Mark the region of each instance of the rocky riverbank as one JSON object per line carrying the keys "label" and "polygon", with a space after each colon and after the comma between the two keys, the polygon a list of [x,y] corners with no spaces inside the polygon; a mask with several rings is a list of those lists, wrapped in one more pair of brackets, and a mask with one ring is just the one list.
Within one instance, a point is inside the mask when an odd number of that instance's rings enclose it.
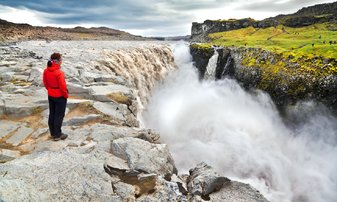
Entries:
{"label": "rocky riverbank", "polygon": [[[0,200],[7,201],[178,201],[267,201],[260,193],[249,185],[233,181],[219,175],[209,166],[202,163],[191,169],[189,174],[180,174],[176,167],[167,145],[162,143],[159,134],[152,130],[140,127],[137,114],[141,112],[155,83],[164,78],[167,73],[175,69],[176,65],[170,46],[165,43],[116,41],[112,42],[68,41],[29,41],[0,47],[0,76],[0,129]],[[54,51],[62,52],[63,58],[62,68],[65,73],[70,94],[63,129],[69,136],[65,141],[54,142],[50,138],[47,125],[48,109],[47,95],[41,79],[48,57]]]}

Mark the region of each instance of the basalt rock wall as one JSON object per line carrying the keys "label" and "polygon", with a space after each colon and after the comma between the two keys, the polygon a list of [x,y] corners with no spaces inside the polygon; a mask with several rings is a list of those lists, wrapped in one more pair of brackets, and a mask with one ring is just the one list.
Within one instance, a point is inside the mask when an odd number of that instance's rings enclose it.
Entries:
{"label": "basalt rock wall", "polygon": [[259,89],[268,93],[278,107],[283,107],[301,100],[315,100],[324,104],[333,110],[337,110],[337,60],[320,57],[310,58],[305,57],[295,58],[281,54],[272,53],[264,50],[251,48],[219,47],[199,47],[191,44],[190,49],[194,63],[200,74],[200,79],[203,79],[204,74],[207,70],[207,61],[211,56],[209,55],[213,49],[219,53],[217,63],[215,77],[217,79],[222,79],[226,77],[236,79],[245,89]]}

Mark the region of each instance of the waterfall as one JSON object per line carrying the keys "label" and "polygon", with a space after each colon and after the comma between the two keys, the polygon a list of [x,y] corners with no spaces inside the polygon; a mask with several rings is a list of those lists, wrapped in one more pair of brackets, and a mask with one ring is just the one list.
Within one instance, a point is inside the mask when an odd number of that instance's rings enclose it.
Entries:
{"label": "waterfall", "polygon": [[227,76],[227,75],[232,76],[234,75],[234,72],[231,71],[233,71],[231,67],[231,66],[235,65],[232,63],[234,63],[233,59],[229,53],[228,55],[225,66],[224,67],[222,72],[221,73],[220,79],[221,78],[223,78]]}
{"label": "waterfall", "polygon": [[[289,202],[293,201],[324,202],[337,201],[337,119],[325,107],[312,102],[299,103],[290,110],[298,124],[289,127],[284,122],[268,95],[260,91],[253,93],[247,93],[235,80],[225,79],[216,81],[210,80],[199,82],[198,73],[192,62],[187,45],[178,45],[173,47],[178,69],[170,73],[160,85],[153,92],[143,116],[146,127],[155,128],[161,135],[161,141],[168,144],[180,173],[187,173],[190,168],[203,161],[214,167],[219,173],[232,179],[248,183],[256,188],[271,201]],[[210,71],[215,68],[214,63],[210,62]]]}
{"label": "waterfall", "polygon": [[176,67],[174,63],[174,58],[171,50],[169,46],[154,46],[150,48],[123,49],[115,50],[105,50],[104,55],[104,60],[102,60],[102,64],[112,70],[116,74],[124,77],[129,82],[131,86],[136,88],[138,91],[138,95],[140,99],[140,110],[144,104],[146,105],[149,94],[152,89],[157,82],[162,80],[167,73],[171,71]]}
{"label": "waterfall", "polygon": [[219,55],[219,54],[215,48],[214,53],[214,55],[210,58],[206,68],[206,71],[204,76],[204,80],[215,80],[215,76],[216,72],[217,63]]}

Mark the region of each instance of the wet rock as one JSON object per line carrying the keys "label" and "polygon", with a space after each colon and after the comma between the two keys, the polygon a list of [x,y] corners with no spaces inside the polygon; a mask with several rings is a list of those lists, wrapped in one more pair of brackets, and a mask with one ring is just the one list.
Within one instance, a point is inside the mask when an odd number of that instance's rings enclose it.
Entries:
{"label": "wet rock", "polygon": [[194,168],[189,171],[190,175],[187,181],[188,186],[188,190],[191,194],[192,200],[195,195],[200,196],[203,198],[209,198],[209,194],[220,190],[226,183],[230,182],[229,178],[223,177],[222,177],[215,172],[212,168],[204,163],[200,163],[202,164],[199,164]]}
{"label": "wet rock", "polygon": [[190,175],[187,180],[188,192],[191,194],[189,200],[194,201],[230,201],[234,202],[238,201],[247,202],[268,202],[257,190],[246,184],[238,182],[233,181],[216,173],[213,168],[204,163],[200,163],[194,168],[190,170]]}

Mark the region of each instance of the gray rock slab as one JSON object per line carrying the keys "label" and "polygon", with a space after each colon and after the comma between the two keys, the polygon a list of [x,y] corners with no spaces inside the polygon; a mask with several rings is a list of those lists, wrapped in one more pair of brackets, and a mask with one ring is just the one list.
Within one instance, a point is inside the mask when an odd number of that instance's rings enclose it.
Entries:
{"label": "gray rock slab", "polygon": [[[33,148],[34,151],[57,151],[61,150],[69,145],[75,145],[80,146],[82,142],[83,142],[88,139],[88,138],[91,133],[90,127],[88,126],[81,128],[71,129],[71,127],[67,126],[63,126],[62,128],[62,132],[68,135],[67,139],[60,141],[56,141],[56,142],[50,139],[49,139],[42,141],[37,141]],[[51,134],[47,134],[48,136]],[[28,150],[30,150],[29,147]]]}
{"label": "gray rock slab", "polygon": [[21,156],[20,152],[18,151],[9,150],[5,149],[0,149],[0,163],[4,163],[8,161],[12,160]]}
{"label": "gray rock slab", "polygon": [[91,94],[93,99],[97,101],[105,102],[109,102],[113,101],[109,97],[108,95],[112,93],[122,93],[131,97],[133,97],[132,90],[129,88],[125,86],[119,85],[115,84],[117,85],[96,86],[91,86],[90,89],[90,94]]}
{"label": "gray rock slab", "polygon": [[[21,94],[4,94],[3,97],[5,106],[4,107],[5,114],[10,116],[13,117],[22,117],[30,115],[38,111],[48,108],[48,102],[45,100],[48,98],[37,95],[35,96],[28,96]],[[38,109],[40,110],[35,110]]]}
{"label": "gray rock slab", "polygon": [[85,123],[96,119],[100,117],[100,115],[94,114],[91,114],[87,115],[79,117],[75,117],[65,120],[63,123],[64,126],[73,126],[80,125]]}
{"label": "gray rock slab", "polygon": [[90,99],[91,97],[89,93],[89,88],[88,88],[84,86],[79,84],[69,83],[67,85],[68,90],[70,95],[73,96],[79,97],[83,99]]}
{"label": "gray rock slab", "polygon": [[123,122],[127,121],[126,120],[124,116],[123,111],[125,111],[125,108],[124,110],[122,105],[111,102],[104,103],[102,102],[95,102],[93,105],[93,107],[104,114],[108,115],[109,116],[119,120]]}
{"label": "gray rock slab", "polygon": [[0,138],[1,138],[14,131],[19,128],[20,124],[19,123],[5,120],[0,120]]}
{"label": "gray rock slab", "polygon": [[29,76],[27,80],[28,81],[33,83],[33,85],[35,85],[42,86],[43,82],[42,75],[43,77],[43,69],[38,67],[35,67],[31,68]]}
{"label": "gray rock slab", "polygon": [[91,136],[95,141],[99,142],[115,140],[116,139],[126,137],[132,137],[136,135],[138,131],[130,127],[119,126],[115,126],[102,124],[95,124],[90,127],[91,132]]}
{"label": "gray rock slab", "polygon": [[32,201],[41,202],[46,200],[46,195],[42,193],[38,193],[40,192],[35,188],[24,181],[17,179],[1,179],[0,182],[0,201]]}
{"label": "gray rock slab", "polygon": [[108,174],[104,172],[103,163],[109,154],[97,151],[83,154],[77,152],[77,148],[68,148],[63,150],[52,152],[53,151],[36,152],[14,160],[0,166],[0,198],[4,201],[113,201],[114,197],[111,182],[111,178]]}
{"label": "gray rock slab", "polygon": [[25,126],[21,126],[17,131],[18,132],[15,132],[9,139],[8,138],[6,142],[15,146],[17,146],[33,132],[33,129]]}
{"label": "gray rock slab", "polygon": [[14,74],[14,72],[4,72],[0,74],[0,81],[3,82],[7,82],[11,81]]}
{"label": "gray rock slab", "polygon": [[0,101],[0,116],[4,114],[5,112],[5,105],[3,100],[1,98]]}
{"label": "gray rock slab", "polygon": [[80,105],[81,104],[87,104],[91,105],[93,102],[93,101],[85,99],[74,99],[68,98],[67,101],[67,107],[71,109],[72,109]]}
{"label": "gray rock slab", "polygon": [[153,144],[143,140],[137,138],[127,137],[126,138],[122,138],[112,141],[111,147],[112,153],[116,156],[125,160],[128,162],[128,166],[133,170],[140,170],[145,171],[148,173],[153,173],[158,174],[164,176],[170,176],[177,173],[176,166],[175,168],[174,162],[169,152],[167,145],[163,144]]}
{"label": "gray rock slab", "polygon": [[36,139],[40,137],[42,135],[46,133],[49,129],[47,128],[40,128],[35,131],[34,132],[32,135],[32,138]]}

